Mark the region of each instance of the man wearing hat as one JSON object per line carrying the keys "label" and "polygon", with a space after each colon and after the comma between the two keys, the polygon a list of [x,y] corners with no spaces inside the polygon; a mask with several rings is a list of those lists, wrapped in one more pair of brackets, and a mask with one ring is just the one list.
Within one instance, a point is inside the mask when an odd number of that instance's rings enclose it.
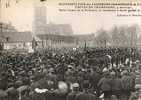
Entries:
{"label": "man wearing hat", "polygon": [[110,74],[107,70],[107,72],[104,72],[104,77],[100,79],[99,83],[98,81],[98,86],[102,92],[103,94],[104,92],[104,100],[109,100],[111,96],[111,81]]}
{"label": "man wearing hat", "polygon": [[18,95],[19,95],[17,90],[14,86],[9,88],[6,90],[6,91],[8,95],[8,100],[18,100]]}
{"label": "man wearing hat", "polygon": [[90,93],[89,90],[90,85],[88,81],[84,81],[83,86],[83,92],[76,95],[75,99],[73,100],[97,100],[96,96]]}
{"label": "man wearing hat", "polygon": [[131,93],[133,90],[134,85],[133,82],[134,84],[134,79],[130,76],[128,71],[126,70],[122,72],[124,73],[123,74],[121,79],[122,91],[122,96],[121,100],[128,100],[130,95],[131,95]]}
{"label": "man wearing hat", "polygon": [[121,84],[121,80],[116,74],[113,70],[111,73],[110,71],[111,80],[110,85],[111,83],[111,88],[112,96],[113,94],[116,98],[120,98],[121,96],[122,85]]}
{"label": "man wearing hat", "polygon": [[74,83],[73,85],[72,83],[72,92],[68,94],[67,99],[68,100],[74,100],[77,94],[80,93],[79,90],[79,84],[78,83]]}

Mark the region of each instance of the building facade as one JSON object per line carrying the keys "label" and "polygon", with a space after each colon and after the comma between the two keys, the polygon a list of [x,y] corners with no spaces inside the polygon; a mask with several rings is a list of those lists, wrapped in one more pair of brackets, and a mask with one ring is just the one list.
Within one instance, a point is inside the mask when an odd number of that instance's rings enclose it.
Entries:
{"label": "building facade", "polygon": [[34,9],[34,16],[33,27],[33,31],[36,35],[41,34],[46,34],[61,35],[72,35],[73,33],[73,32],[72,28],[70,24],[55,24],[51,23],[47,24],[47,14],[46,7],[42,5],[43,6],[36,6]]}
{"label": "building facade", "polygon": [[46,15],[46,7],[44,6],[38,6],[34,7],[34,17],[33,26],[33,30],[35,34],[45,34],[45,30],[47,22]]}
{"label": "building facade", "polygon": [[8,23],[10,24],[0,22],[0,30],[1,34],[3,32],[17,32],[17,31],[14,26],[13,27],[11,23]]}
{"label": "building facade", "polygon": [[74,48],[72,47],[82,48],[86,46],[89,47],[94,47],[96,46],[95,37],[93,34],[85,35],[68,35],[70,36],[62,35],[46,34],[40,34],[36,36],[41,40],[40,43],[38,42],[39,45],[37,45],[41,47],[39,48],[58,48],[67,47],[71,48],[69,47]]}
{"label": "building facade", "polygon": [[24,50],[28,51],[32,49],[32,42],[34,37],[32,36],[31,32],[3,32],[4,36],[4,40],[2,41],[4,49],[7,50]]}
{"label": "building facade", "polygon": [[49,23],[51,24],[47,24],[45,30],[46,28],[45,33],[47,34],[60,35],[72,35],[73,33],[73,32],[72,28],[70,24],[57,24]]}

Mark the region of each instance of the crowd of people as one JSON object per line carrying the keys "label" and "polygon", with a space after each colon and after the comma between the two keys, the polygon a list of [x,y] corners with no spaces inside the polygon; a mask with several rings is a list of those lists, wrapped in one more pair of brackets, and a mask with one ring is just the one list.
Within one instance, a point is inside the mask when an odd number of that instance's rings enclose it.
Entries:
{"label": "crowd of people", "polygon": [[5,52],[1,52],[0,55],[0,100],[103,100],[138,100],[137,98],[139,95],[140,86],[141,82],[140,76],[141,67],[140,63],[141,59],[141,55],[139,50],[135,48],[92,48],[78,49],[77,48],[70,50],[65,49],[53,50],[45,50],[37,51],[33,53],[27,53]]}

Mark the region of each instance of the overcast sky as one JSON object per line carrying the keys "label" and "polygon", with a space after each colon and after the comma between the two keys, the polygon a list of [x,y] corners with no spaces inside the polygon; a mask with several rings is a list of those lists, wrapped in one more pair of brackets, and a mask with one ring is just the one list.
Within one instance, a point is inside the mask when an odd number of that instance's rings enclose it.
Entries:
{"label": "overcast sky", "polygon": [[[96,0],[47,0],[43,5],[47,7],[47,23],[51,23],[50,22],[57,24],[71,24],[74,31],[74,34],[85,34],[94,33],[101,28],[108,30],[115,25],[120,26],[120,25],[124,25],[139,24],[141,27],[141,16],[139,17],[117,17],[115,13],[102,13],[89,12],[85,13],[67,12],[59,12],[60,5],[59,7],[58,4],[58,3],[63,2],[80,2],[84,1],[91,2],[95,2]],[[2,21],[7,23],[10,22],[20,31],[32,31],[32,24],[34,16],[33,15],[34,12],[33,11],[34,6],[40,5],[38,1],[40,0],[20,0],[16,5],[15,1],[17,0],[2,0],[1,18]],[[6,8],[5,9],[5,5],[4,5],[6,1],[11,1],[10,3],[10,7]],[[112,0],[108,0],[106,1],[110,1]],[[122,1],[126,1],[128,0],[124,0]],[[132,0],[134,1],[136,0]],[[99,1],[101,0],[98,0]]]}

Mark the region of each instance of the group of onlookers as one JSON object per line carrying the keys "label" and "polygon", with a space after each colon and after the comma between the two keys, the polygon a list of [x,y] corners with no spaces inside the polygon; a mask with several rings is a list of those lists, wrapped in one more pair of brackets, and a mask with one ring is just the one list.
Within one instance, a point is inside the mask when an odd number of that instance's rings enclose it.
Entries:
{"label": "group of onlookers", "polygon": [[129,48],[86,48],[85,50],[81,50],[77,49],[73,50],[61,50],[51,51],[47,50],[41,51],[37,51],[33,53],[24,53],[8,52],[4,52],[0,53],[0,97],[3,100],[61,100],[99,100],[100,98],[104,98],[104,100],[126,100],[130,99],[132,94],[136,89],[136,84],[141,84],[140,73],[141,68],[140,63],[140,53],[137,49]]}

